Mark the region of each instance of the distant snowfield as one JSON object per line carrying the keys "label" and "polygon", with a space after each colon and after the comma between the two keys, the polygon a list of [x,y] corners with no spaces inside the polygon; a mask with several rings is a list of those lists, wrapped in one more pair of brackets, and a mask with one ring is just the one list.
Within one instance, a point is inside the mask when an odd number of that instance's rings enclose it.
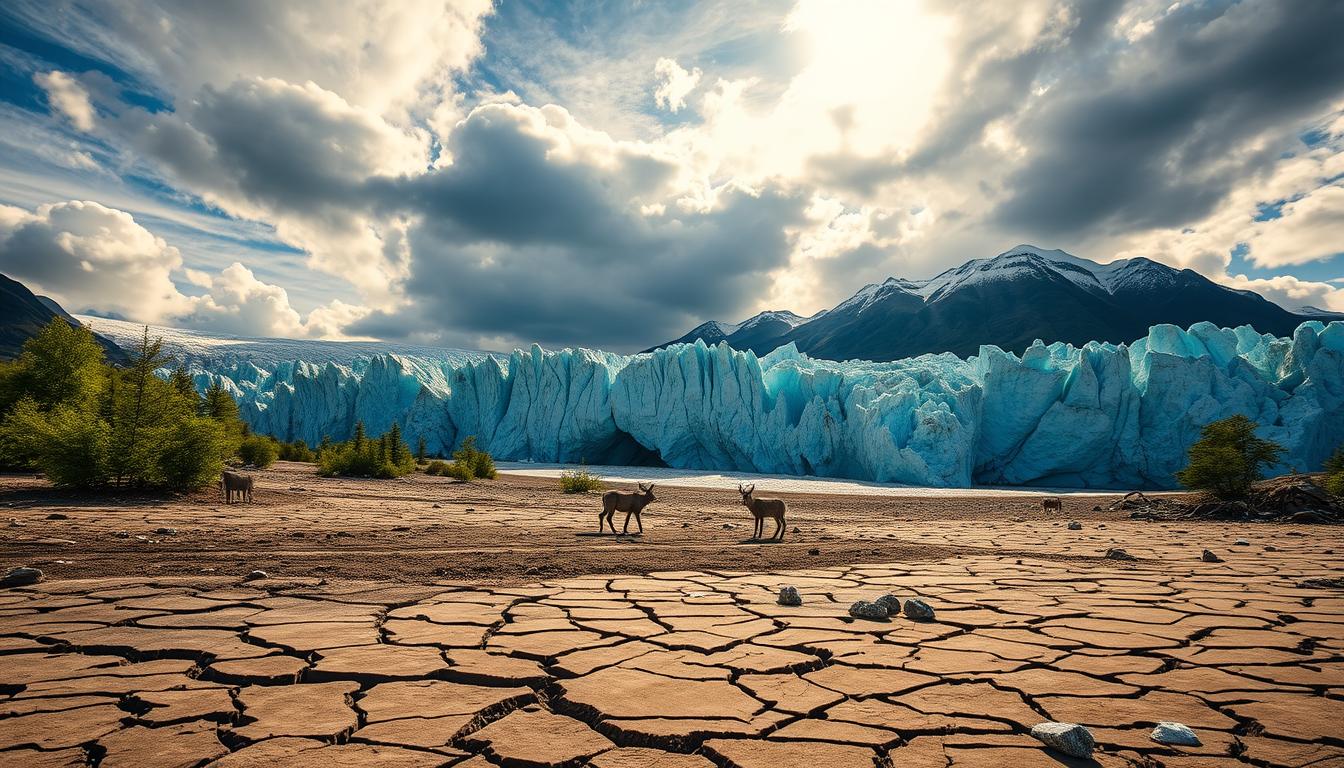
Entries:
{"label": "distant snowfield", "polygon": [[[610,484],[632,484],[651,481],[668,486],[726,489],[735,489],[739,483],[755,484],[757,492],[785,492],[848,495],[877,495],[897,497],[929,497],[962,498],[1039,496],[1045,494],[1081,497],[1113,496],[1123,492],[1114,490],[1043,488],[1000,488],[996,487],[938,488],[876,483],[844,479],[749,473],[726,473],[711,471],[621,466],[603,466],[587,465],[586,469]],[[575,465],[546,464],[518,462],[497,462],[497,468],[501,473],[523,476],[557,478],[563,471],[577,469]]]}

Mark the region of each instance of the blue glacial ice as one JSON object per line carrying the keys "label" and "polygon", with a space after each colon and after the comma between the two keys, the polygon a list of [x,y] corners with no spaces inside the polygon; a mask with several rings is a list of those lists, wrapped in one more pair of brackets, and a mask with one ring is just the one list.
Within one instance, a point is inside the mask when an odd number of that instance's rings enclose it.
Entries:
{"label": "blue glacial ice", "polygon": [[359,419],[375,434],[398,422],[411,440],[424,436],[431,453],[446,453],[470,434],[499,459],[562,463],[663,464],[677,468],[814,475],[929,486],[995,484],[1114,488],[1172,488],[1188,448],[1206,423],[1240,413],[1260,423],[1260,434],[1287,447],[1282,469],[1314,470],[1344,438],[1344,322],[1307,322],[1289,340],[1260,334],[1249,328],[1155,326],[1134,344],[1033,345],[1020,356],[989,346],[966,360],[945,353],[885,363],[812,360],[787,345],[761,358],[723,346],[679,345],[649,354],[625,356],[587,350],[517,351],[507,357],[459,355],[436,359],[388,353],[345,363],[267,362],[199,357],[191,362],[198,387],[219,380],[238,398],[245,419],[259,432],[316,444],[324,435],[343,440]]}

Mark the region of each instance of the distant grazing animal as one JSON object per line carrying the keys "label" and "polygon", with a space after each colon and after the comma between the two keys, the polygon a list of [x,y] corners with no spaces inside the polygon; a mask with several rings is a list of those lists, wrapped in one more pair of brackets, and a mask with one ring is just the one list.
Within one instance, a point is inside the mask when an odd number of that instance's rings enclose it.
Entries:
{"label": "distant grazing animal", "polygon": [[224,471],[222,475],[222,488],[225,496],[226,504],[232,504],[235,493],[242,500],[252,504],[253,498],[253,490],[254,480],[252,476],[228,471]]}
{"label": "distant grazing animal", "polygon": [[764,520],[768,518],[776,521],[776,530],[770,539],[782,541],[784,536],[786,505],[782,499],[753,498],[755,484],[745,488],[741,483],[737,489],[742,496],[742,502],[751,512],[755,519],[753,539],[763,539]]}
{"label": "distant grazing animal", "polygon": [[1041,502],[1043,511],[1049,512],[1054,511],[1058,512],[1062,510],[1062,500],[1057,497],[1045,497]]}
{"label": "distant grazing animal", "polygon": [[603,510],[599,517],[599,534],[603,531],[604,520],[610,527],[613,534],[615,533],[613,517],[616,511],[626,512],[626,516],[622,533],[628,533],[628,524],[633,514],[639,527],[639,533],[643,534],[641,513],[646,506],[656,500],[653,491],[653,484],[638,483],[639,493],[624,493],[614,490],[604,493],[602,497],[603,505]]}

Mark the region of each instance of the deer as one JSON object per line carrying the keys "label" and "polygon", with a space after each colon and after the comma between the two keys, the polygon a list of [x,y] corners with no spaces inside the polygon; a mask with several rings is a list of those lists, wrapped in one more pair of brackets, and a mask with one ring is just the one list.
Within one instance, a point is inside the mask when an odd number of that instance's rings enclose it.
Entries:
{"label": "deer", "polygon": [[1062,510],[1062,500],[1058,497],[1044,497],[1041,502],[1043,511],[1047,512],[1054,511],[1058,512]]}
{"label": "deer", "polygon": [[240,500],[244,500],[248,503],[252,503],[253,499],[252,495],[254,480],[251,476],[224,470],[221,482],[226,504],[232,504],[235,493],[239,496]]}
{"label": "deer", "polygon": [[783,541],[785,525],[786,504],[782,499],[757,498],[753,496],[755,484],[745,487],[739,483],[738,490],[742,497],[742,502],[751,512],[755,519],[753,539],[760,540],[763,536],[764,522],[766,518],[774,519],[776,523],[776,530],[770,538],[774,540]]}
{"label": "deer", "polygon": [[656,499],[653,493],[653,484],[638,483],[638,493],[625,493],[613,490],[602,495],[603,509],[599,516],[599,533],[603,532],[604,521],[611,528],[611,532],[615,534],[613,517],[615,512],[620,511],[627,513],[621,535],[628,533],[628,525],[633,514],[638,526],[639,534],[643,534],[641,514],[644,508]]}

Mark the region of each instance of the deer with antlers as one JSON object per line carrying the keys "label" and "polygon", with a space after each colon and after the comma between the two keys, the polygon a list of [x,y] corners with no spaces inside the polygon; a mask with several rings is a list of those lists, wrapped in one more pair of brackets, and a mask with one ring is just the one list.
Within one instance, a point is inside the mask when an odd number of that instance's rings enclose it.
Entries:
{"label": "deer with antlers", "polygon": [[742,497],[742,502],[751,512],[755,519],[755,525],[753,539],[763,539],[764,523],[765,519],[773,519],[776,524],[776,529],[770,540],[783,540],[785,527],[786,504],[782,499],[758,498],[753,497],[755,485],[745,486],[740,484],[738,490]]}
{"label": "deer with antlers", "polygon": [[642,523],[642,510],[649,504],[656,500],[653,491],[653,484],[638,483],[638,493],[625,493],[613,490],[602,494],[603,510],[599,517],[599,534],[603,531],[604,522],[611,528],[611,532],[615,534],[613,517],[615,512],[619,511],[627,513],[621,534],[627,533],[632,514],[638,525],[639,534],[643,534]]}

